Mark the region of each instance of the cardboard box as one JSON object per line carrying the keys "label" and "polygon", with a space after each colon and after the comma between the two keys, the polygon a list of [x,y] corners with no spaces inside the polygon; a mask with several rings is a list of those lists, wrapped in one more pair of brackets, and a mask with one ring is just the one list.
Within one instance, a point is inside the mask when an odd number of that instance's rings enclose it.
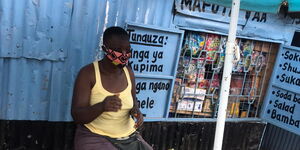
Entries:
{"label": "cardboard box", "polygon": [[203,101],[201,100],[189,98],[186,98],[182,99],[182,100],[178,102],[177,109],[177,110],[182,111],[191,111],[191,113],[194,109],[194,112],[201,112],[202,110],[203,105]]}
{"label": "cardboard box", "polygon": [[206,89],[197,88],[193,88],[185,87],[186,88],[182,88],[181,97],[186,98],[196,98],[200,100],[204,100],[205,99]]}

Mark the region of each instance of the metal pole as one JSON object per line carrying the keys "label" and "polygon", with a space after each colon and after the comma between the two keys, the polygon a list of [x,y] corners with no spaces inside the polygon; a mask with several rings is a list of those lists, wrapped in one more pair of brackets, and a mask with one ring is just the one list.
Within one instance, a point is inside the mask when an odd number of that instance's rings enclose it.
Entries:
{"label": "metal pole", "polygon": [[219,101],[218,113],[216,129],[214,143],[214,150],[221,150],[222,148],[223,138],[225,123],[227,106],[228,102],[229,90],[230,86],[232,69],[233,65],[233,49],[235,45],[236,33],[237,29],[237,25],[239,13],[240,4],[240,0],[232,0],[231,16],[230,23],[228,39],[226,46],[226,52],[224,66],[223,75],[220,94]]}

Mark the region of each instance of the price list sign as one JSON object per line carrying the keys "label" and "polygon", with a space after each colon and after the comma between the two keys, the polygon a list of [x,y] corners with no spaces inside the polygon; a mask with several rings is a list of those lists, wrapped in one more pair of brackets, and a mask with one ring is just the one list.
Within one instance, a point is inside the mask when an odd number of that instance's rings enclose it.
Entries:
{"label": "price list sign", "polygon": [[276,63],[274,67],[274,70],[268,91],[265,101],[263,114],[262,115],[264,119],[268,122],[287,130],[300,135],[300,74],[300,49],[292,47],[283,47],[279,52]]}
{"label": "price list sign", "polygon": [[139,108],[144,115],[146,120],[149,119],[162,119],[167,117],[167,113],[170,103],[172,87],[173,87],[175,79],[177,64],[179,58],[181,42],[183,37],[183,31],[172,29],[164,29],[151,26],[136,24],[129,23],[126,29],[130,36],[131,49],[132,53],[129,63],[132,69],[135,73],[136,79],[136,90],[137,96],[136,96]]}

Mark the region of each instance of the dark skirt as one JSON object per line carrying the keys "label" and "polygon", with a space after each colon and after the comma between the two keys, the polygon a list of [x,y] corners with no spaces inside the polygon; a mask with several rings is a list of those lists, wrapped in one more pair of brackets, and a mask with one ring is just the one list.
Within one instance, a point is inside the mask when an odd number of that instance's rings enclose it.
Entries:
{"label": "dark skirt", "polygon": [[[74,142],[74,150],[118,150],[113,144],[104,137],[98,134],[96,134],[92,132],[87,128],[83,125],[77,125]],[[153,149],[152,148],[147,142],[145,142],[143,138],[138,134],[137,136],[140,141],[148,147],[149,147],[149,150]]]}

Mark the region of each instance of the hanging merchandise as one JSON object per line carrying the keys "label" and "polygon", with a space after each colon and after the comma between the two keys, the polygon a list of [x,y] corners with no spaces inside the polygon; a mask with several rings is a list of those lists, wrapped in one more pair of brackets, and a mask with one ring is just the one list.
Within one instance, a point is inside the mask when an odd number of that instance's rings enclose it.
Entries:
{"label": "hanging merchandise", "polygon": [[197,75],[197,61],[195,60],[191,60],[188,66],[187,68],[186,66],[185,73],[185,78],[187,81],[187,86],[189,87],[193,87],[191,88],[195,87]]}
{"label": "hanging merchandise", "polygon": [[200,68],[200,70],[198,76],[198,87],[201,88],[206,88],[208,83],[208,82],[205,78],[205,67],[204,67]]}
{"label": "hanging merchandise", "polygon": [[243,65],[243,70],[244,72],[248,72],[250,68],[251,63],[251,59],[253,50],[253,42],[252,40],[248,40],[242,39],[240,45],[240,49],[242,53],[240,54],[242,54],[241,61]]}
{"label": "hanging merchandise", "polygon": [[[219,95],[224,63],[227,40],[227,36],[223,36],[215,34],[198,32],[186,31],[185,38],[177,70],[176,80],[174,88],[173,98],[170,111],[176,116],[181,114],[194,116],[195,115],[203,117],[211,117],[215,115],[215,109],[217,102],[221,99]],[[232,80],[231,80],[229,100],[227,110],[227,117],[235,118],[244,117],[249,117],[253,115],[248,108],[244,108],[246,105],[251,107],[257,109],[252,103],[258,100],[258,91],[261,91],[262,82],[263,76],[266,76],[264,71],[268,65],[266,62],[269,55],[271,46],[269,43],[250,40],[248,39],[236,39],[235,43],[239,46],[240,52],[240,60],[233,65]]]}
{"label": "hanging merchandise", "polygon": [[219,88],[220,84],[219,75],[218,74],[214,74],[213,79],[212,77],[211,81],[212,79],[210,87],[217,88]]}
{"label": "hanging merchandise", "polygon": [[220,42],[220,49],[219,47],[220,56],[218,60],[219,60],[218,63],[218,64],[222,63],[223,64],[225,60],[225,53],[227,41],[227,37],[223,36],[222,35]]}
{"label": "hanging merchandise", "polygon": [[174,84],[174,88],[172,98],[172,102],[174,102],[174,103],[178,101],[180,99],[180,95],[181,87],[182,79],[178,78],[177,77]]}
{"label": "hanging merchandise", "polygon": [[240,60],[234,64],[233,69],[233,71],[240,72],[249,72],[251,65],[252,56],[253,50],[254,45],[252,40],[241,39],[239,40],[240,52]]}
{"label": "hanging merchandise", "polygon": [[219,49],[220,43],[220,37],[221,39],[220,35],[212,34],[207,34],[206,44],[205,49],[207,52],[206,56],[206,60],[211,63],[212,61],[216,61],[217,57],[216,58],[216,53]]}
{"label": "hanging merchandise", "polygon": [[[260,53],[261,52],[257,51],[254,50],[252,54],[251,65],[252,66],[256,66],[257,59],[260,54]],[[252,71],[253,67],[251,67],[250,71]]]}
{"label": "hanging merchandise", "polygon": [[190,57],[185,56],[181,56],[179,60],[177,71],[177,73],[176,77],[182,79],[183,79],[185,75],[188,71],[189,65],[191,60]]}
{"label": "hanging merchandise", "polygon": [[205,41],[205,36],[204,34],[200,34],[195,32],[190,32],[186,35],[185,39],[185,43],[183,49],[184,56],[188,56],[197,57],[199,56],[201,50],[203,50]]}

